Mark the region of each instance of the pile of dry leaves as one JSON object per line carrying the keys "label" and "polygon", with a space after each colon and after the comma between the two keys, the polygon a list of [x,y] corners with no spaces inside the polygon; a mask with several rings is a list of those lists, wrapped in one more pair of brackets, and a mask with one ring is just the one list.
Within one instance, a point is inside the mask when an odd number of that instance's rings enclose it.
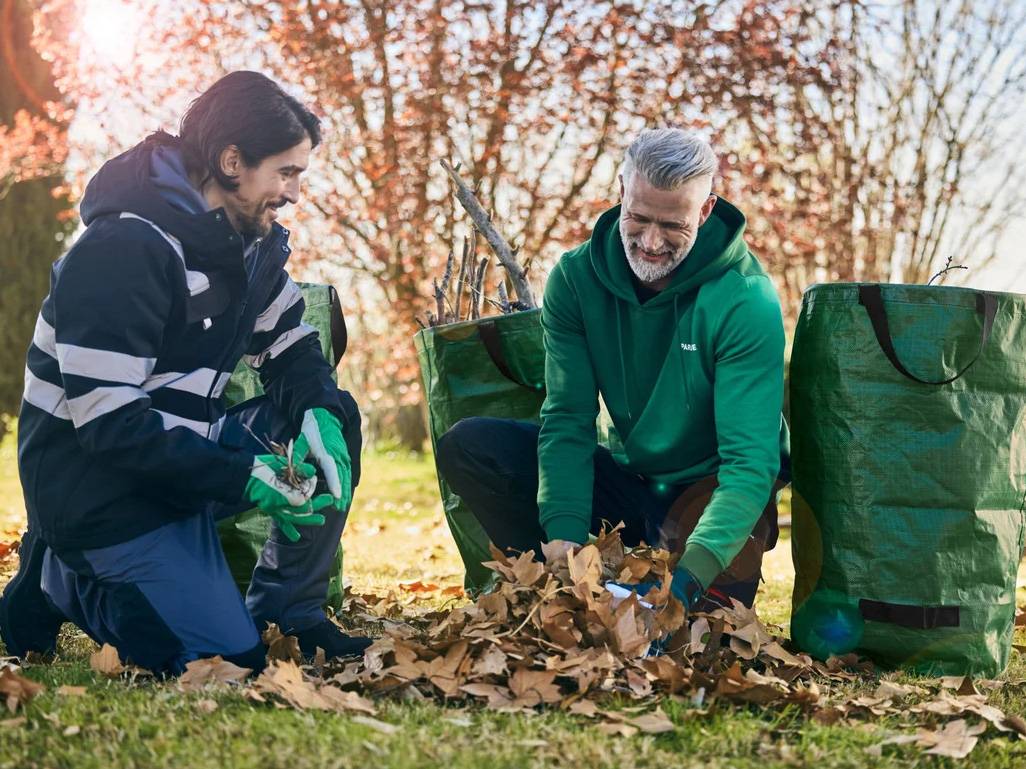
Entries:
{"label": "pile of dry leaves", "polygon": [[[921,681],[914,685],[876,679],[871,664],[852,655],[820,662],[785,649],[785,642],[742,605],[686,618],[682,607],[669,593],[669,553],[645,547],[626,551],[616,530],[571,553],[539,562],[529,552],[512,559],[493,549],[496,588],[466,606],[418,614],[395,600],[349,595],[345,615],[380,627],[380,636],[361,660],[340,665],[320,659],[304,665],[296,641],[271,627],[265,635],[271,662],[262,675],[246,682],[245,671],[217,658],[192,663],[177,685],[192,692],[213,683],[237,683],[248,698],[285,707],[357,713],[356,718],[385,732],[397,728],[376,719],[375,699],[387,696],[416,701],[432,699],[448,704],[479,703],[490,709],[515,712],[549,706],[591,719],[605,732],[626,735],[672,731],[675,727],[659,705],[669,699],[688,703],[688,715],[697,716],[732,703],[761,707],[794,706],[818,722],[832,724],[897,715],[919,731],[886,738],[875,750],[889,744],[915,743],[930,753],[955,757],[967,756],[987,727],[1026,739],[1026,721],[988,704],[986,692],[1003,686],[1003,682],[948,678]],[[616,598],[604,586],[609,579],[624,583],[661,582],[645,597]],[[19,690],[12,670],[0,674],[0,694],[8,696],[8,707],[36,692]],[[101,650],[93,658],[93,668],[113,676],[124,672],[113,651]],[[866,693],[868,684],[877,683],[872,694],[852,696],[853,683]],[[651,654],[657,641],[664,653]],[[623,708],[624,698],[637,701]]]}

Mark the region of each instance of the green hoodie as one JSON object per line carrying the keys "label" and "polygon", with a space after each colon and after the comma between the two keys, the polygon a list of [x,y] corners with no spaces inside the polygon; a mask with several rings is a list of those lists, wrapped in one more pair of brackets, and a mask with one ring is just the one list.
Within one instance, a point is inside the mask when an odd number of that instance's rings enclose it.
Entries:
{"label": "green hoodie", "polygon": [[613,452],[619,465],[656,483],[685,484],[716,474],[720,483],[686,546],[681,562],[706,589],[739,552],[767,503],[780,463],[785,341],[780,305],[771,281],[743,240],[745,218],[739,210],[721,198],[699,231],[693,248],[665,289],[643,304],[639,303],[619,232],[619,206],[605,212],[596,223],[591,239],[562,257],[547,281],[542,314],[546,360],[546,396],[539,442],[539,502],[541,523],[548,538],[585,542],[590,526],[599,392],[623,446]]}

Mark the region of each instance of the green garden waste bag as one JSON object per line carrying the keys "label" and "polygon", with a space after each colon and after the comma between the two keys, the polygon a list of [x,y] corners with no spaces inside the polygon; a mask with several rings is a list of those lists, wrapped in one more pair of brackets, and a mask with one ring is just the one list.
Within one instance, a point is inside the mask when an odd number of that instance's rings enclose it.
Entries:
{"label": "green garden waste bag", "polygon": [[812,286],[805,294],[795,336],[790,371],[793,483],[792,550],[796,573],[791,631],[797,646],[820,656],[854,649],[886,668],[901,667],[925,674],[997,676],[1006,666],[1012,639],[1017,568],[1023,548],[1026,493],[1026,296],[916,285],[836,284]]}
{"label": "green garden waste bag", "polygon": [[[218,522],[220,540],[232,575],[240,590],[244,595],[249,586],[253,570],[271,530],[271,520],[255,508]],[[332,363],[336,360],[332,337],[337,337],[336,324],[341,320],[340,307],[333,288],[329,285],[313,284],[298,284],[302,290],[305,302],[304,321],[318,330],[322,348],[326,359]],[[264,393],[258,374],[241,361],[226,386],[224,395],[227,407],[231,407]],[[327,599],[327,605],[337,610],[341,608],[343,591],[342,572],[342,549],[340,545],[332,568]],[[333,317],[338,315],[333,325]]]}
{"label": "green garden waste bag", "polygon": [[[433,450],[442,435],[460,419],[477,416],[537,421],[544,396],[544,354],[539,308],[526,311],[423,329],[415,335],[415,342],[428,406],[429,428]],[[491,572],[480,564],[490,559],[487,536],[471,512],[439,475],[439,483],[444,512],[466,568],[465,586],[470,590],[479,590],[489,582]]]}

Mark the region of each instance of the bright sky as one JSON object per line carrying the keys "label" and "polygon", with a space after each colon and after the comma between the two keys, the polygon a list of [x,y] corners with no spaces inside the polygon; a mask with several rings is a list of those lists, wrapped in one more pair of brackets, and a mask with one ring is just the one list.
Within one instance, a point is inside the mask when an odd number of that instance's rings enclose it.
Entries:
{"label": "bright sky", "polygon": [[975,274],[971,270],[963,281],[958,281],[961,285],[995,291],[1013,292],[1026,294],[1026,222],[1021,221],[1010,228],[1002,243],[1002,248],[995,262],[991,267]]}

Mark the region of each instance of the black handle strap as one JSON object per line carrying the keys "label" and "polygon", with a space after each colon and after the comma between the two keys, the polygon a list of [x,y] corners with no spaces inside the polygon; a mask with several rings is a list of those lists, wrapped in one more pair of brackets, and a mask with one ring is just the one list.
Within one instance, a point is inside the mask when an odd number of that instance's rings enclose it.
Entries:
{"label": "black handle strap", "polygon": [[481,322],[477,327],[480,338],[491,360],[501,374],[511,381],[520,386],[535,392],[545,394],[545,389],[522,381],[512,372],[502,348],[499,331],[494,321],[487,320]]}
{"label": "black handle strap", "polygon": [[922,379],[908,371],[898,358],[891,337],[880,285],[873,284],[859,286],[859,301],[866,309],[880,347],[894,368],[909,379],[926,385],[945,385],[955,381],[966,373],[976,362],[982,354],[992,332],[997,310],[997,299],[993,295],[982,292],[976,294],[976,310],[984,319],[979,349],[971,361],[955,375],[942,381],[933,381]]}
{"label": "black handle strap", "polygon": [[859,609],[863,619],[879,622],[884,622],[912,629],[932,629],[944,627],[958,627],[960,623],[959,606],[919,606],[898,604],[862,599],[859,602]]}

